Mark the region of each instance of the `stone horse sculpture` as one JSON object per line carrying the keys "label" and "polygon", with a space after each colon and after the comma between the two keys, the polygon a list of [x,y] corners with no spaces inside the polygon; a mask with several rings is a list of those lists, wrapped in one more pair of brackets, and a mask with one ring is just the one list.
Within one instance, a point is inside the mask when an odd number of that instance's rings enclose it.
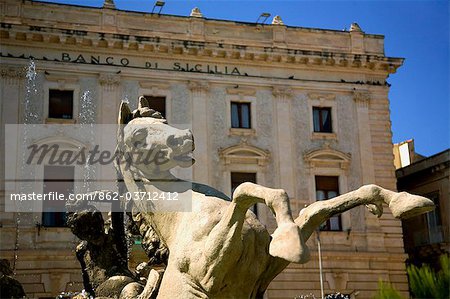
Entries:
{"label": "stone horse sculpture", "polygon": [[[287,193],[280,189],[273,189],[250,183],[243,183],[235,190],[231,199],[213,188],[202,184],[192,183],[187,191],[191,192],[192,212],[172,211],[163,211],[163,201],[132,201],[132,219],[143,239],[144,248],[150,253],[149,259],[166,264],[164,276],[151,272],[144,288],[136,289],[136,293],[130,297],[148,298],[261,298],[269,284],[289,263],[305,263],[310,259],[306,242],[319,225],[331,217],[360,205],[366,205],[371,212],[379,217],[383,211],[383,205],[387,204],[396,218],[405,218],[432,210],[433,202],[426,198],[405,193],[393,192],[375,185],[367,185],[348,193],[326,201],[317,201],[303,209],[295,220],[292,215]],[[175,166],[189,167],[195,162],[191,155],[194,149],[193,134],[188,130],[182,130],[169,126],[159,113],[150,108],[145,98],[141,97],[137,109],[132,113],[127,103],[122,102],[120,109],[117,153],[121,160],[129,163],[118,162],[116,166],[123,185],[121,191],[131,193],[164,192],[178,190],[174,182],[181,182],[170,172]],[[272,236],[248,208],[257,203],[266,204],[275,216],[277,227]],[[145,156],[156,149],[161,163],[156,163],[155,159],[146,163],[133,163],[132,153]]]}
{"label": "stone horse sculpture", "polygon": [[[348,193],[326,201],[318,201],[303,209],[295,220],[292,216],[287,193],[280,189],[273,189],[250,183],[241,184],[234,192],[231,200],[214,188],[192,182],[192,212],[161,212],[148,210],[145,202],[133,202],[133,218],[142,227],[153,230],[160,240],[162,246],[167,248],[169,253],[166,268],[162,280],[158,283],[157,298],[258,298],[262,296],[271,281],[290,263],[306,263],[309,259],[309,252],[306,242],[319,225],[334,215],[338,214],[360,205],[366,205],[371,212],[379,217],[383,213],[383,204],[387,204],[396,218],[405,218],[429,211],[433,209],[433,202],[426,198],[406,193],[393,192],[375,185],[368,185]],[[118,150],[125,158],[128,153],[138,151],[144,155],[156,147],[163,156],[165,163],[158,165],[154,163],[139,163],[126,166],[122,163],[118,167],[128,192],[146,192],[150,190],[170,191],[170,185],[161,182],[178,180],[170,171],[174,166],[189,167],[195,162],[191,155],[194,148],[193,134],[188,130],[180,130],[172,127],[156,112],[150,109],[146,99],[141,96],[137,110],[131,112],[127,104],[123,102],[120,107],[119,122],[123,126],[118,135]],[[268,206],[276,218],[277,228],[271,236],[249,208],[258,202]],[[155,285],[146,287],[154,292]],[[141,231],[144,236],[147,232]]]}

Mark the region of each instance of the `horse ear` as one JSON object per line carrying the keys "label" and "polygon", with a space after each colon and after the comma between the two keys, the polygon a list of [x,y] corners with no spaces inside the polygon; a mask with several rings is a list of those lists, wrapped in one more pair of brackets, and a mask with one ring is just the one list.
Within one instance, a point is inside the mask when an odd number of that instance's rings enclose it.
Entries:
{"label": "horse ear", "polygon": [[144,96],[140,96],[139,98],[138,109],[140,108],[147,107],[149,108],[150,106],[148,101]]}
{"label": "horse ear", "polygon": [[127,103],[123,101],[122,101],[120,106],[118,120],[118,124],[120,125],[124,125],[128,123],[132,118],[132,114],[130,109]]}

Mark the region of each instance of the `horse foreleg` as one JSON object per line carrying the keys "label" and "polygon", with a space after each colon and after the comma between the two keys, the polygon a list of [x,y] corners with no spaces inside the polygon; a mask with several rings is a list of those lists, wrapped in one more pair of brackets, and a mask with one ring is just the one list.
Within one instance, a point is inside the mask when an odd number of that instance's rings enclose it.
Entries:
{"label": "horse foreleg", "polygon": [[[380,217],[383,211],[383,203],[388,205],[394,217],[404,219],[433,210],[434,206],[433,202],[426,198],[404,192],[399,193],[388,190],[375,185],[366,185],[356,190],[334,198],[324,201],[318,201],[301,210],[299,217],[295,218],[295,222],[301,230],[302,239],[306,242],[319,225],[331,217],[361,205],[366,205],[370,212]],[[285,261],[274,257],[267,269],[265,277],[266,285],[279,273],[288,265]],[[266,290],[262,287],[262,291]]]}
{"label": "horse foreleg", "polygon": [[430,211],[434,208],[433,202],[427,198],[403,192],[394,192],[375,185],[365,185],[356,190],[325,201],[318,201],[301,210],[298,218],[295,219],[295,223],[300,227],[302,235],[305,241],[309,239],[314,230],[322,223],[331,217],[361,205],[366,205],[370,212],[380,217],[383,212],[383,203],[388,205],[394,217],[403,219]]}
{"label": "horse foreleg", "polygon": [[299,228],[295,223],[293,219],[289,203],[289,198],[286,192],[281,189],[273,189],[250,183],[243,183],[235,189],[233,201],[245,203],[244,207],[248,208],[257,202],[266,204],[271,209],[275,216],[277,224],[277,228],[272,235],[272,239],[269,245],[269,252],[271,256],[281,258],[290,262],[301,263],[309,258],[309,251],[300,232]]}

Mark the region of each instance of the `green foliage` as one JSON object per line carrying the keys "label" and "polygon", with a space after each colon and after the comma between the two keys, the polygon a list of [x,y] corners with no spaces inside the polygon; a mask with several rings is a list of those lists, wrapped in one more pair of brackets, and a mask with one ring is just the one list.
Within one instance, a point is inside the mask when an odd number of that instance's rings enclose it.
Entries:
{"label": "green foliage", "polygon": [[450,267],[448,255],[441,255],[440,260],[441,270],[437,273],[427,265],[423,265],[419,267],[412,265],[407,268],[408,275],[409,277],[411,290],[415,298],[434,298],[438,299],[442,298],[446,299],[450,298],[449,284],[450,276]]}
{"label": "green foliage", "polygon": [[376,295],[375,294],[374,299],[405,299],[405,298],[401,296],[399,292],[393,287],[391,283],[385,282],[383,282],[380,278],[378,285],[378,291]]}

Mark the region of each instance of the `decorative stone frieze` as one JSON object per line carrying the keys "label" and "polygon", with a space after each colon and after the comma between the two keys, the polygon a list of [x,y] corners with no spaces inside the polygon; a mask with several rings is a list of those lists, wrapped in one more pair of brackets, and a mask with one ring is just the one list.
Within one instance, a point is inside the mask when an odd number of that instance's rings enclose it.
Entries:
{"label": "decorative stone frieze", "polygon": [[208,91],[209,91],[209,85],[207,82],[195,81],[189,81],[189,82],[188,86],[192,93],[194,94],[198,94],[205,93]]}
{"label": "decorative stone frieze", "polygon": [[112,90],[116,88],[120,83],[120,76],[115,74],[100,74],[99,77],[99,82],[101,86],[108,90]]}
{"label": "decorative stone frieze", "polygon": [[308,97],[313,100],[322,100],[322,99],[327,101],[334,100],[336,98],[336,94],[332,93],[308,93]]}
{"label": "decorative stone frieze", "polygon": [[19,84],[20,80],[24,79],[25,77],[25,73],[26,73],[24,68],[10,67],[2,66],[0,69],[0,76],[5,80],[6,84],[12,85],[16,85]]}
{"label": "decorative stone frieze", "polygon": [[116,75],[106,74],[100,74],[98,80],[101,85],[115,85],[120,84],[120,76]]}
{"label": "decorative stone frieze", "polygon": [[[350,32],[351,52],[344,55],[340,52],[334,52],[333,49],[325,50],[313,49],[315,50],[301,49],[291,43],[285,48],[268,47],[263,45],[254,45],[243,48],[236,52],[236,45],[233,41],[223,42],[206,42],[203,37],[208,31],[207,21],[200,17],[191,17],[186,38],[195,38],[199,42],[190,44],[188,49],[177,47],[173,45],[184,45],[185,40],[171,37],[164,37],[156,38],[143,35],[139,36],[123,35],[119,36],[113,33],[83,32],[83,34],[89,36],[90,41],[83,42],[83,47],[116,48],[118,44],[123,43],[122,37],[135,38],[138,42],[138,47],[134,44],[130,48],[127,43],[123,48],[129,51],[143,50],[148,51],[157,51],[163,55],[184,54],[222,58],[250,61],[259,60],[286,64],[303,64],[321,68],[330,66],[344,68],[358,68],[393,73],[403,64],[403,59],[389,58],[379,55],[366,54],[365,43],[366,34],[356,29]],[[59,41],[72,45],[77,44],[77,38],[73,36],[67,36],[67,32],[79,32],[77,29],[69,30],[61,28],[48,28],[43,25],[39,27],[42,31],[36,32],[30,32],[28,26],[13,24],[4,24],[9,27],[7,35],[2,35],[2,43],[12,39],[25,40],[30,39],[35,43],[46,43],[57,40],[59,35]],[[286,43],[292,38],[290,30],[280,23],[272,27],[274,44]],[[117,15],[111,10],[107,10],[101,16],[101,28],[114,24],[117,20]],[[213,33],[221,34],[219,30],[212,30]]]}
{"label": "decorative stone frieze", "polygon": [[275,98],[279,101],[285,102],[289,100],[293,97],[294,93],[292,89],[286,86],[277,86],[272,88],[272,93]]}
{"label": "decorative stone frieze", "polygon": [[247,142],[241,142],[240,144],[223,149],[219,149],[219,155],[224,164],[228,164],[237,163],[252,164],[256,164],[260,166],[266,166],[270,159],[270,152],[251,145],[247,144]]}
{"label": "decorative stone frieze", "polygon": [[324,148],[316,149],[308,152],[304,155],[304,159],[309,169],[313,169],[317,167],[335,168],[339,168],[343,170],[347,170],[350,164],[351,160],[351,155],[331,148],[327,144]]}
{"label": "decorative stone frieze", "polygon": [[360,92],[356,91],[352,94],[354,95],[354,100],[357,106],[358,107],[367,108],[369,104],[370,98],[370,94],[367,92]]}

